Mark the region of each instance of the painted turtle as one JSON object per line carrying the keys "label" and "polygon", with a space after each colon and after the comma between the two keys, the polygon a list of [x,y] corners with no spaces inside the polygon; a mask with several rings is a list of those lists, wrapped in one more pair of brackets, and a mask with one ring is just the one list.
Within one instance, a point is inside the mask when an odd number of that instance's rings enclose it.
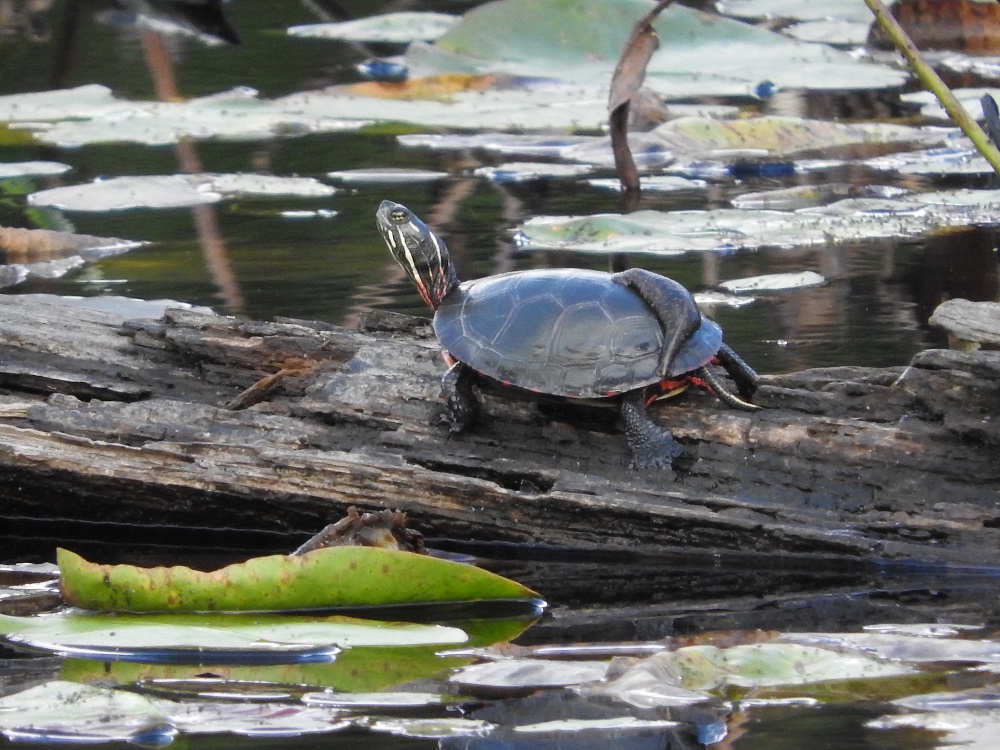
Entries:
{"label": "painted turtle", "polygon": [[[712,321],[702,317],[690,293],[677,281],[637,268],[614,274],[580,269],[548,269],[508,273],[460,283],[444,242],[405,206],[384,200],[376,213],[377,226],[394,258],[415,284],[423,299],[435,311],[433,326],[451,366],[441,381],[451,431],[458,433],[474,424],[479,406],[472,386],[482,376],[525,390],[567,398],[618,398],[634,468],[667,468],[682,450],[669,431],[654,422],[647,414],[646,405],[691,383],[706,387],[731,406],[748,410],[760,408],[748,402],[756,389],[757,374],[723,342],[721,329]],[[731,374],[741,396],[731,393],[711,367],[715,360]]]}

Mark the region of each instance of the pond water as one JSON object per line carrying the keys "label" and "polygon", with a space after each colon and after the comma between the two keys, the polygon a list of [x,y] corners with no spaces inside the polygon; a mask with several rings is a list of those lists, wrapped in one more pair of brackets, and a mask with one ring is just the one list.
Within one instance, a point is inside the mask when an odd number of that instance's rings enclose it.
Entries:
{"label": "pond water", "polygon": [[[696,292],[717,291],[722,281],[768,274],[814,271],[826,278],[824,285],[757,293],[752,304],[708,308],[725,330],[727,341],[762,373],[839,365],[892,366],[905,364],[915,352],[946,340],[926,325],[930,312],[944,298],[996,299],[1000,292],[995,225],[900,240],[662,255],[603,256],[571,250],[528,250],[515,241],[516,230],[533,217],[617,212],[618,195],[573,178],[549,178],[504,182],[474,174],[511,159],[477,148],[438,150],[404,145],[397,136],[429,129],[386,123],[359,131],[151,146],[117,142],[66,147],[22,140],[0,128],[0,162],[57,161],[72,167],[65,175],[0,180],[0,226],[52,229],[149,242],[136,250],[84,264],[62,275],[33,275],[2,290],[9,294],[109,295],[177,300],[259,320],[283,316],[351,325],[366,311],[377,308],[424,315],[427,309],[387,253],[373,223],[380,200],[395,199],[433,223],[452,249],[461,278],[471,278],[514,269],[565,266],[604,269],[634,264],[674,277]],[[662,564],[544,559],[498,563],[498,570],[545,593],[559,615],[542,621],[518,641],[527,645],[585,641],[644,642],[674,636],[731,631],[854,630],[876,623],[954,622],[979,627],[970,638],[988,642],[999,626],[996,577],[921,570],[755,570],[747,563]],[[285,2],[234,0],[226,13],[242,44],[210,45],[169,34],[161,50],[124,17],[98,2],[0,2],[0,96],[100,83],[122,98],[153,101],[175,86],[181,98],[207,96],[239,86],[251,86],[267,99],[362,80],[355,66],[369,58],[401,53],[402,45],[294,38],[284,31],[291,26],[406,9],[463,13],[475,2]],[[39,190],[128,175],[166,175],[192,171],[310,177],[339,190],[319,198],[242,196],[208,206],[92,212],[30,207],[25,195]],[[755,709],[750,701],[728,717],[730,736],[717,747],[774,749],[810,743],[826,749],[943,747],[940,734],[879,731],[868,725],[886,711],[884,696],[867,689],[821,706],[776,701]],[[807,171],[755,170],[713,181],[707,188],[644,194],[640,208],[662,211],[720,208],[739,195],[814,183],[838,183],[858,192],[874,184],[920,189],[987,186],[984,175],[943,177],[889,175],[843,161]],[[191,747],[328,747],[337,745],[391,747],[590,747],[610,740],[589,735],[539,740],[474,738],[424,739],[344,733],[315,739],[214,736],[185,739]],[[880,95],[824,92],[739,103],[754,112],[779,113],[790,107],[826,116],[897,110]],[[420,182],[340,182],[328,172],[386,167],[441,172],[447,176]],[[652,733],[611,739],[625,747],[701,747],[695,736]],[[980,683],[964,666],[941,671],[935,688],[942,690]],[[42,539],[9,551],[6,561],[37,557]],[[19,684],[15,668],[13,658],[0,668],[0,686]],[[605,166],[586,178],[614,177]]]}
{"label": "pond water", "polygon": [[[6,185],[7,197],[0,205],[0,225],[41,226],[151,242],[146,247],[84,266],[56,279],[33,278],[3,291],[176,299],[255,318],[282,316],[349,323],[372,306],[425,315],[420,298],[395,268],[373,226],[373,213],[381,199],[392,198],[434,222],[454,252],[463,279],[511,269],[561,265],[607,268],[609,259],[571,251],[522,251],[512,241],[514,227],[534,216],[617,211],[617,195],[579,180],[551,179],[504,183],[473,176],[473,170],[509,159],[479,150],[440,151],[402,146],[390,128],[374,132],[349,132],[231,143],[200,141],[181,147],[115,143],[66,148],[43,145],[4,146],[3,161],[53,160],[71,165],[69,174]],[[724,280],[789,271],[819,271],[828,281],[821,287],[763,294],[746,307],[713,309],[731,344],[764,373],[840,364],[897,365],[941,337],[925,327],[928,314],[939,301],[951,297],[986,298],[997,295],[995,231],[986,229],[919,242],[841,244],[831,247],[687,254],[669,258],[635,254],[624,261],[677,278],[693,290],[711,290]],[[123,98],[156,99],[156,82],[172,74],[179,95],[193,98],[247,85],[269,98],[360,79],[354,65],[377,54],[399,53],[401,46],[293,38],[283,32],[289,26],[323,20],[311,4],[246,0],[226,10],[243,43],[212,46],[171,36],[166,45],[172,73],[153,68],[136,27],[120,24],[99,6],[54,2],[24,21],[30,32],[11,23],[3,41],[0,95],[101,83]],[[193,162],[204,172],[246,172],[313,177],[332,185],[327,172],[374,167],[425,169],[449,173],[445,179],[413,184],[352,184],[330,198],[236,199],[212,207],[104,212],[25,210],[23,191],[125,175],[174,174]],[[784,177],[762,176],[723,180],[709,189],[645,194],[641,208],[658,210],[717,208],[739,194],[810,182],[864,185],[887,177],[855,165]],[[409,3],[407,7],[460,13],[473,3]],[[392,3],[352,3],[349,13],[361,16],[394,7]],[[827,97],[829,107],[848,107],[851,94]],[[315,212],[294,219],[286,211]],[[588,177],[613,175],[606,169]]]}

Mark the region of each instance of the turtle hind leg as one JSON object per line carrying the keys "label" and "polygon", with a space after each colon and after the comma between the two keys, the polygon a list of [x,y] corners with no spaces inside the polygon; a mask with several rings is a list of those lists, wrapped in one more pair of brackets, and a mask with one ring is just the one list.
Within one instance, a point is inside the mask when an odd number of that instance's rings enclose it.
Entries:
{"label": "turtle hind leg", "polygon": [[705,364],[695,372],[709,387],[718,398],[730,407],[746,411],[759,411],[761,407],[742,399],[729,391],[727,386],[720,379],[711,364]]}
{"label": "turtle hind leg", "polygon": [[640,389],[625,394],[621,399],[620,413],[624,423],[626,439],[632,454],[631,469],[670,469],[674,460],[682,456],[682,448],[669,431],[654,422],[647,413],[646,406],[645,389]]}
{"label": "turtle hind leg", "polygon": [[716,355],[720,363],[733,379],[741,396],[745,399],[750,399],[757,390],[759,377],[752,367],[748,364],[732,349],[727,345],[723,343],[720,347]]}
{"label": "turtle hind leg", "polygon": [[442,378],[442,394],[446,403],[447,411],[441,420],[448,426],[451,433],[456,434],[463,432],[472,426],[476,421],[479,415],[479,403],[474,390],[475,372],[462,362],[456,362],[447,371]]}

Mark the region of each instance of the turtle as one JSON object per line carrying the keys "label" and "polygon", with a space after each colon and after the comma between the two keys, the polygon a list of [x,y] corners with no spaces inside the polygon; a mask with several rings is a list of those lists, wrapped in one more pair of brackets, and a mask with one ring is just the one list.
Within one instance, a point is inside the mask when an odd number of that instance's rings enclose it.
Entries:
{"label": "turtle", "polygon": [[[376,224],[390,251],[434,313],[433,327],[449,367],[442,379],[442,394],[446,404],[445,420],[454,434],[471,428],[480,413],[475,387],[485,382],[558,398],[616,400],[635,469],[668,469],[684,452],[671,433],[648,416],[647,405],[692,383],[711,391],[732,408],[758,410],[750,400],[757,388],[758,374],[723,341],[720,326],[702,316],[690,292],[677,281],[638,267],[615,273],[573,268],[543,269],[509,272],[460,283],[444,241],[405,206],[385,199],[376,211]],[[722,365],[733,379],[740,395],[732,393],[713,368],[713,362]]]}

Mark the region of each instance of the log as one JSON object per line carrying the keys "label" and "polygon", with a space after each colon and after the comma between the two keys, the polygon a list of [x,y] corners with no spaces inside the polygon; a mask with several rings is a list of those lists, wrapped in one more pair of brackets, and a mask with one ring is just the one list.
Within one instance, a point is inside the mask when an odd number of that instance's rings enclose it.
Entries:
{"label": "log", "polygon": [[767,408],[755,413],[735,412],[705,393],[693,392],[651,408],[654,416],[672,429],[687,451],[675,472],[633,472],[614,409],[592,404],[542,403],[484,393],[484,417],[470,433],[452,438],[441,424],[440,377],[445,367],[427,321],[383,312],[368,315],[356,331],[304,320],[249,321],[183,309],[167,309],[161,317],[128,320],[120,313],[71,307],[55,297],[0,296],[0,494],[7,533],[150,544],[204,545],[227,550],[292,548],[354,505],[366,510],[401,509],[412,525],[442,547],[452,540],[695,556],[738,554],[760,566],[815,559],[870,566],[896,562],[983,566],[1000,565],[1000,408],[1000,352],[927,350],[900,368],[832,367],[763,378],[756,401]]}
{"label": "log", "polygon": [[936,308],[929,321],[933,325],[943,328],[953,337],[964,344],[987,344],[995,348],[1000,345],[1000,302],[976,302],[957,298],[946,301]]}

